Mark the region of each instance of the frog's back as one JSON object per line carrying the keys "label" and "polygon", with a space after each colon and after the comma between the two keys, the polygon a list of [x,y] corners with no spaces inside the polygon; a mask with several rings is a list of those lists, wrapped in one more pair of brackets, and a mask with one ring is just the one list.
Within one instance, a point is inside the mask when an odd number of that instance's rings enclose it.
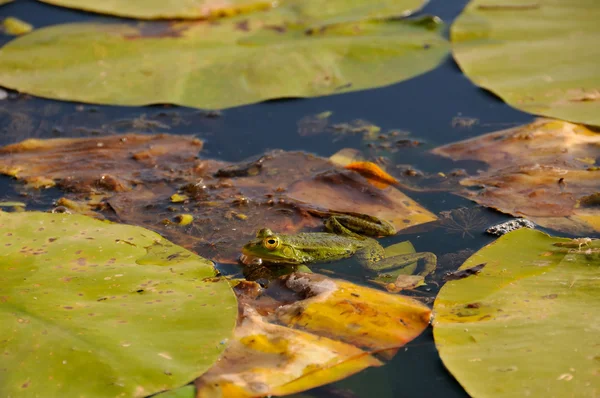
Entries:
{"label": "frog's back", "polygon": [[323,232],[318,232],[314,233],[301,233],[294,235],[289,235],[285,237],[285,242],[311,259],[310,261],[333,261],[350,257],[359,250],[369,245],[371,238],[360,239]]}

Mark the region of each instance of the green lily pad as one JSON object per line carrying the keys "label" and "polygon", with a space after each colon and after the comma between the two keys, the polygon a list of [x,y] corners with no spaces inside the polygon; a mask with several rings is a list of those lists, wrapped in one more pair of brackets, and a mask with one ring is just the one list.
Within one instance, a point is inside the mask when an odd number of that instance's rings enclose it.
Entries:
{"label": "green lily pad", "polygon": [[583,238],[573,240],[551,237],[541,232],[525,228],[507,234],[470,257],[459,269],[466,269],[485,263],[479,274],[446,283],[434,303],[434,335],[436,344],[444,364],[472,397],[548,396],[561,397],[596,397],[600,387],[600,345],[597,340],[600,327],[600,241]]}
{"label": "green lily pad", "polygon": [[492,91],[512,106],[527,112],[585,124],[600,125],[600,76],[597,72],[597,66],[600,62],[600,46],[598,46],[600,10],[595,0],[539,0],[527,2],[520,0],[472,0],[451,27],[452,51],[457,62],[468,77],[476,84]]}
{"label": "green lily pad", "polygon": [[[268,0],[232,0],[228,1],[216,0],[105,0],[100,2],[93,0],[40,0],[46,3],[89,11],[143,19],[190,19],[224,17],[249,12],[269,9],[278,3]],[[325,18],[332,14],[339,15],[365,15],[378,18],[392,16],[407,15],[419,9],[425,4],[426,0],[355,0],[351,1],[341,0],[284,0],[283,6],[302,10],[303,14],[312,16],[316,18]]]}
{"label": "green lily pad", "polygon": [[[296,8],[291,4],[268,11],[213,21],[129,24],[105,24],[83,23],[61,25],[40,29],[6,44],[0,53],[0,85],[42,97],[102,104],[129,105],[168,103],[208,109],[219,109],[277,98],[322,96],[384,86],[406,80],[436,67],[447,54],[448,42],[440,35],[441,23],[435,17],[409,21],[396,19],[344,22],[350,16],[332,15],[324,22],[336,22],[330,25],[323,25],[323,20],[306,17],[302,7]],[[397,7],[397,13],[401,14],[405,7]]]}
{"label": "green lily pad", "polygon": [[140,397],[184,385],[203,373],[214,363],[225,347],[222,342],[231,336],[237,313],[236,300],[227,282],[214,279],[215,271],[211,262],[167,241],[159,235],[143,228],[99,221],[85,216],[34,212],[12,213],[0,212],[0,353],[0,397],[33,396]]}

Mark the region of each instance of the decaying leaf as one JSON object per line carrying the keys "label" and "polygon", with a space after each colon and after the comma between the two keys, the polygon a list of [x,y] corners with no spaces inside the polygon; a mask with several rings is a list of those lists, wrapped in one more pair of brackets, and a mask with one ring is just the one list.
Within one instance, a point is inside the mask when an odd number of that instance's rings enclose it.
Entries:
{"label": "decaying leaf", "polygon": [[600,157],[600,134],[585,127],[565,122],[546,119],[539,119],[531,124],[493,133],[434,149],[433,153],[449,157],[455,160],[478,160],[486,162],[489,166],[488,170],[462,180],[461,184],[472,189],[460,191],[461,195],[471,199],[484,206],[491,207],[518,217],[525,217],[542,226],[576,234],[586,234],[600,230],[600,208],[594,195],[600,192],[600,169],[595,161]]}
{"label": "decaying leaf", "polygon": [[474,254],[460,267],[461,271],[471,270],[479,264],[487,263],[476,275],[446,283],[435,300],[434,336],[437,348],[445,365],[472,397],[544,396],[593,398],[598,395],[600,371],[600,346],[597,341],[600,328],[600,241],[587,238],[573,240],[551,237],[539,231],[523,228],[506,234]]}
{"label": "decaying leaf", "polygon": [[[30,140],[0,148],[0,172],[16,177],[31,187],[57,187],[66,191],[65,198],[79,204],[72,207],[73,212],[86,201],[90,205],[81,209],[99,211],[103,217],[131,224],[141,225],[160,232],[177,243],[194,250],[206,257],[226,262],[236,262],[242,246],[253,237],[258,229],[268,227],[278,232],[289,233],[308,228],[321,228],[322,219],[330,214],[349,212],[366,214],[391,222],[398,231],[414,225],[434,221],[435,216],[394,188],[378,189],[357,173],[335,165],[326,159],[299,152],[274,151],[251,160],[234,164],[197,158],[203,143],[191,137],[162,134],[154,135],[128,134],[97,138],[77,139]],[[179,216],[183,214],[188,215],[183,224]]]}
{"label": "decaying leaf", "polygon": [[595,1],[585,0],[537,0],[524,4],[523,0],[472,0],[451,27],[452,51],[457,62],[466,75],[475,83],[494,92],[512,106],[530,113],[591,125],[600,125],[600,75],[594,72],[600,62],[600,48],[597,44],[600,29],[597,22],[600,17],[600,9]]}
{"label": "decaying leaf", "polygon": [[269,295],[269,290],[262,292],[251,282],[243,282],[236,287],[240,302],[240,318],[234,337],[221,360],[197,381],[198,397],[258,397],[272,395],[277,396],[290,394],[339,380],[370,366],[380,366],[384,363],[370,354],[379,353],[390,358],[400,347],[416,337],[428,326],[430,314],[429,308],[418,301],[314,274],[295,273],[279,279],[274,291],[288,290],[295,296],[292,303],[282,302]]}
{"label": "decaying leaf", "polygon": [[378,165],[372,162],[364,161],[359,161],[350,163],[343,167],[347,168],[346,169],[355,171],[359,173],[368,179],[373,181],[379,185],[376,186],[384,188],[389,185],[393,185],[398,184],[398,180],[397,180],[392,176],[379,167]]}
{"label": "decaying leaf", "polygon": [[[115,105],[140,105],[166,103],[209,109],[220,109],[277,98],[322,96],[390,85],[426,72],[436,67],[447,54],[448,43],[440,34],[443,25],[439,19],[408,21],[393,17],[405,15],[406,10],[401,1],[291,0],[267,11],[240,15],[217,20],[157,22],[100,24],[96,23],[73,23],[42,28],[8,43],[0,52],[0,82],[3,86],[46,98]],[[158,0],[165,5],[173,3]]]}
{"label": "decaying leaf", "polygon": [[143,228],[100,221],[81,215],[32,212],[8,213],[0,210],[0,397],[31,396],[81,396],[95,397],[118,396],[143,397],[190,382],[211,367],[225,348],[220,342],[230,337],[234,328],[237,311],[236,299],[226,280],[214,278],[216,272],[212,263],[168,241],[159,235]]}

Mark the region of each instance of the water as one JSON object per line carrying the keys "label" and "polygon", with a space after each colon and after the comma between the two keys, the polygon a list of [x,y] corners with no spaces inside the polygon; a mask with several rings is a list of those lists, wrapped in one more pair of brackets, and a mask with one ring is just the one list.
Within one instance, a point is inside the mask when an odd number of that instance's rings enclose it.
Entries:
{"label": "water", "polygon": [[[425,142],[424,146],[402,150],[401,161],[425,172],[446,171],[457,166],[451,162],[425,154],[427,150],[440,145],[529,122],[533,117],[509,107],[491,94],[477,88],[463,75],[450,56],[437,69],[402,83],[383,88],[319,98],[275,101],[229,109],[218,117],[189,108],[156,106],[140,108],[128,107],[93,106],[16,96],[11,92],[11,99],[0,102],[0,144],[4,145],[33,137],[42,138],[86,136],[133,129],[115,121],[146,116],[160,121],[171,128],[154,127],[153,131],[196,135],[207,142],[202,156],[231,161],[239,161],[268,149],[301,150],[328,157],[343,147],[362,147],[360,136],[354,136],[335,141],[327,134],[304,136],[298,134],[297,121],[308,115],[329,111],[333,112],[332,120],[344,123],[356,119],[365,119],[385,129],[408,130],[413,138]],[[438,357],[429,328],[423,335],[403,348],[387,366],[367,370],[335,385],[344,389],[350,388],[356,397],[463,397],[468,396],[446,371]],[[465,249],[476,250],[492,240],[479,230],[463,234],[440,229],[431,232],[409,234],[384,240],[384,245],[409,238],[418,251],[433,251],[439,256]],[[108,21],[115,19],[55,7],[30,0],[19,0],[0,8],[0,17],[13,16],[24,19],[37,27],[60,23],[88,20]],[[411,197],[434,213],[463,207],[474,208],[474,203],[447,193],[409,193]],[[437,15],[449,23],[457,16],[468,0],[432,0],[422,12]],[[15,196],[15,186],[11,179],[0,176],[0,199]],[[452,120],[459,116],[478,119],[478,123],[467,128],[452,127]],[[490,224],[508,219],[499,213],[483,209],[480,214]],[[60,193],[49,191],[39,195],[42,204]],[[333,396],[331,390],[319,390],[319,396]],[[11,39],[7,36],[0,36],[1,45]],[[14,118],[17,113],[23,113],[23,118]]]}

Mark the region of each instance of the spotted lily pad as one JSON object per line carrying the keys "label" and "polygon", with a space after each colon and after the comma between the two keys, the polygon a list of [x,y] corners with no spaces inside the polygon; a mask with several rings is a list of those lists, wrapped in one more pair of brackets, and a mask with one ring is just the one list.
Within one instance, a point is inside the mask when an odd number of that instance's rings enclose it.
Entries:
{"label": "spotted lily pad", "polygon": [[593,398],[598,395],[600,368],[600,346],[597,341],[600,328],[600,241],[582,238],[573,240],[552,237],[538,231],[523,228],[506,235],[472,255],[459,269],[468,269],[484,263],[484,267],[475,275],[445,283],[434,304],[434,335],[437,348],[445,365],[472,397],[544,396]]}
{"label": "spotted lily pad", "polygon": [[589,128],[567,122],[545,119],[540,119],[530,124],[488,134],[434,149],[433,153],[449,157],[455,160],[479,160],[489,164],[489,170],[479,172],[476,176],[463,178],[460,184],[470,189],[460,190],[460,194],[481,204],[520,217],[525,217],[540,225],[575,234],[588,234],[600,231],[600,169],[596,163],[600,156],[600,135]]}
{"label": "spotted lily pad", "polygon": [[496,93],[510,105],[527,112],[590,125],[600,125],[600,75],[596,72],[600,59],[600,48],[597,44],[600,33],[600,28],[597,22],[600,17],[600,8],[594,0],[472,0],[451,27],[452,52],[460,67],[473,82]]}
{"label": "spotted lily pad", "polygon": [[183,385],[206,371],[225,349],[222,341],[231,336],[237,313],[236,299],[226,281],[216,279],[212,263],[166,240],[157,234],[139,227],[102,222],[85,216],[32,212],[8,213],[0,211],[0,396],[84,396],[91,397],[122,396],[141,397]]}
{"label": "spotted lily pad", "polygon": [[[214,18],[225,17],[249,12],[266,10],[280,5],[276,2],[264,0],[232,0],[228,1],[218,0],[107,0],[100,2],[92,0],[40,0],[47,3],[101,13],[144,19],[172,18],[179,19]],[[426,0],[379,0],[375,1],[363,0],[349,2],[344,0],[284,0],[284,6],[289,6],[301,10],[302,14],[315,18],[325,19],[331,15],[340,15],[348,18],[354,15],[366,15],[370,17],[387,17],[391,15],[407,15],[421,8]]]}
{"label": "spotted lily pad", "polygon": [[[82,23],[59,25],[37,30],[4,46],[0,54],[0,84],[9,88],[48,98],[114,105],[137,105],[168,103],[210,109],[218,109],[252,103],[275,98],[320,96],[384,86],[405,80],[435,68],[446,55],[448,44],[440,34],[442,25],[439,19],[427,17],[421,20],[379,19],[380,16],[400,16],[406,14],[406,7],[396,1],[383,2],[386,12],[380,15],[376,6],[362,1],[365,12],[357,16],[334,12],[329,2],[291,1],[271,10],[212,21],[96,24]],[[337,1],[353,9],[357,2]],[[318,11],[324,13],[322,17],[316,17]]]}

